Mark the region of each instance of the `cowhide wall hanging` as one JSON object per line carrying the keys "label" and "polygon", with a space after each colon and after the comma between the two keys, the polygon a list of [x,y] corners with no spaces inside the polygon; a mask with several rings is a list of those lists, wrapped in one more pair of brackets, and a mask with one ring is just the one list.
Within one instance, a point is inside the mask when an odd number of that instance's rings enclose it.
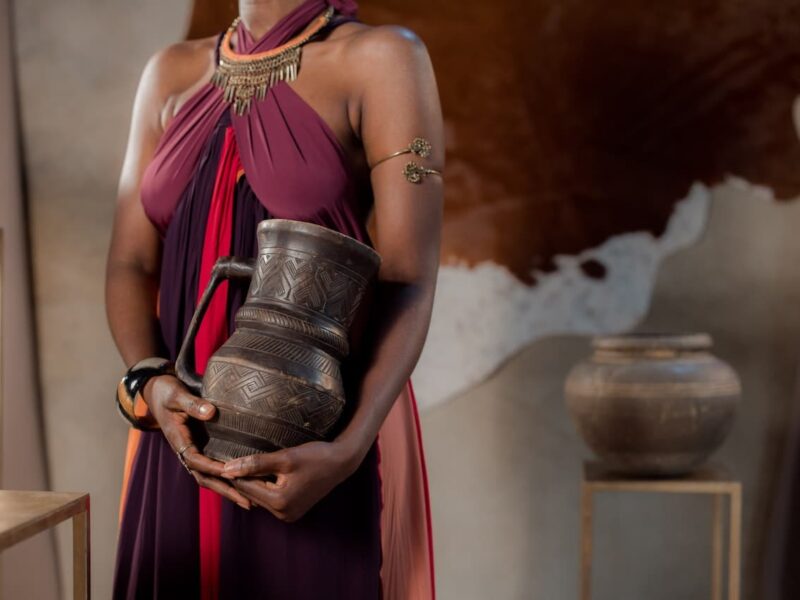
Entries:
{"label": "cowhide wall hanging", "polygon": [[[800,86],[800,0],[675,0],[668,3],[628,0],[610,3],[593,0],[506,0],[491,3],[468,0],[362,0],[360,16],[366,23],[400,23],[416,31],[427,44],[437,71],[447,128],[446,206],[440,287],[429,341],[414,378],[420,401],[429,407],[473,386],[515,352],[537,339],[551,334],[609,332],[631,327],[645,313],[659,264],[666,256],[696,241],[706,225],[710,186],[730,174],[770,187],[783,199],[800,192],[800,149],[791,125],[791,104]],[[196,0],[189,37],[209,35],[222,30],[234,16],[234,3]]]}

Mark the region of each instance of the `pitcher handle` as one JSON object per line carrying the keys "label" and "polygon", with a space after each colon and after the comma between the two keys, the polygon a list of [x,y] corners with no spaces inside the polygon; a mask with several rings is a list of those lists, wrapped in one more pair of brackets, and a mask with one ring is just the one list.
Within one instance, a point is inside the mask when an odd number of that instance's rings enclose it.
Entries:
{"label": "pitcher handle", "polygon": [[178,377],[195,395],[200,395],[202,390],[202,378],[196,371],[194,367],[195,349],[195,338],[201,322],[217,288],[224,281],[230,279],[240,280],[251,279],[255,270],[255,259],[241,259],[234,257],[221,257],[216,262],[212,270],[209,282],[197,306],[188,328],[175,364],[175,370]]}

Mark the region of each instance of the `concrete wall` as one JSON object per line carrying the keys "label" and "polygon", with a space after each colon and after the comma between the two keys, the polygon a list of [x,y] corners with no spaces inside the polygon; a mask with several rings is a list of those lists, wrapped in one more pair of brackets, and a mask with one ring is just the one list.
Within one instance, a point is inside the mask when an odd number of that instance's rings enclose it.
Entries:
{"label": "concrete wall", "polygon": [[[709,189],[690,180],[659,208],[664,225],[654,232],[631,229],[620,208],[608,218],[627,223],[592,244],[592,235],[581,240],[580,253],[549,247],[553,264],[534,281],[522,281],[501,264],[486,262],[471,267],[450,264],[443,274],[430,346],[436,355],[454,358],[444,371],[428,358],[418,373],[420,400],[429,407],[423,418],[431,480],[439,589],[444,600],[474,598],[561,600],[576,597],[578,478],[583,449],[562,406],[561,389],[564,374],[587,350],[586,340],[566,334],[617,330],[634,326],[707,330],[716,337],[718,352],[742,373],[746,398],[737,425],[720,456],[742,475],[746,484],[746,588],[751,591],[758,574],[758,559],[794,374],[800,325],[791,310],[800,290],[791,276],[800,245],[791,225],[800,217],[800,202],[776,203],[762,190],[731,183]],[[183,33],[191,2],[41,0],[18,2],[16,24],[30,201],[44,409],[53,488],[90,490],[93,495],[94,592],[97,598],[109,597],[125,431],[110,397],[122,369],[106,327],[102,299],[103,271],[115,190],[135,85],[147,55]],[[707,506],[693,499],[603,499],[598,520],[597,597],[619,600],[703,597],[707,590]],[[462,155],[453,190],[463,189],[482,175]],[[586,272],[586,260],[594,258],[606,267],[605,278]],[[646,211],[651,190],[643,186],[630,194]],[[68,538],[60,539],[65,582],[69,585]],[[449,122],[450,145],[462,144],[456,119]],[[493,317],[481,334],[475,315]],[[494,229],[485,235],[498,244],[504,230]],[[488,198],[499,189],[482,180]],[[451,305],[458,318],[443,322]],[[513,243],[526,244],[525,230]],[[784,127],[792,128],[787,110]]]}

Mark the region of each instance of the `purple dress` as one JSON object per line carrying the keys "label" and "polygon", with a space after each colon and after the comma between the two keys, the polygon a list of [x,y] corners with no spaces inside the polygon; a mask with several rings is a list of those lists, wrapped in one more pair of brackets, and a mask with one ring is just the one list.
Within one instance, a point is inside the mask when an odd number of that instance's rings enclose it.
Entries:
{"label": "purple dress", "polygon": [[[183,469],[161,432],[133,432],[126,475],[113,598],[192,599],[206,598],[331,599],[425,599],[433,597],[432,558],[427,488],[415,403],[410,388],[394,407],[381,436],[357,471],[295,523],[285,524],[263,509],[245,510],[207,490],[201,490]],[[205,258],[228,254],[253,258],[257,252],[255,233],[257,222],[273,217],[300,220],[325,226],[370,244],[365,224],[372,205],[371,189],[352,175],[343,149],[328,125],[289,85],[280,82],[244,116],[233,115],[218,89],[208,83],[183,106],[165,132],[143,178],[141,195],[146,214],[160,231],[163,243],[158,313],[163,355],[175,359],[208,274]],[[239,52],[256,53],[282,44],[301,30],[328,5],[322,0],[308,0],[281,20],[257,43],[240,26],[238,42]],[[246,285],[230,283],[223,301],[217,346],[232,329],[233,315],[246,296]]]}

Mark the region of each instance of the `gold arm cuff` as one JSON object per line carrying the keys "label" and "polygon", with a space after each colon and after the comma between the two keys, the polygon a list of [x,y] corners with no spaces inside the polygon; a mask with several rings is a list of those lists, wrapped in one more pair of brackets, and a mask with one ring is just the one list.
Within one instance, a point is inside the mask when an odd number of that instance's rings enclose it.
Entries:
{"label": "gold arm cuff", "polygon": [[403,174],[408,182],[416,184],[421,183],[424,178],[429,175],[443,175],[440,171],[434,169],[426,168],[412,161],[406,164],[403,170]]}
{"label": "gold arm cuff", "polygon": [[414,154],[422,158],[425,158],[429,157],[432,149],[430,142],[424,138],[418,137],[413,139],[411,143],[407,147],[386,156],[374,163],[371,168],[373,169],[382,163],[401,155],[408,154]]}

